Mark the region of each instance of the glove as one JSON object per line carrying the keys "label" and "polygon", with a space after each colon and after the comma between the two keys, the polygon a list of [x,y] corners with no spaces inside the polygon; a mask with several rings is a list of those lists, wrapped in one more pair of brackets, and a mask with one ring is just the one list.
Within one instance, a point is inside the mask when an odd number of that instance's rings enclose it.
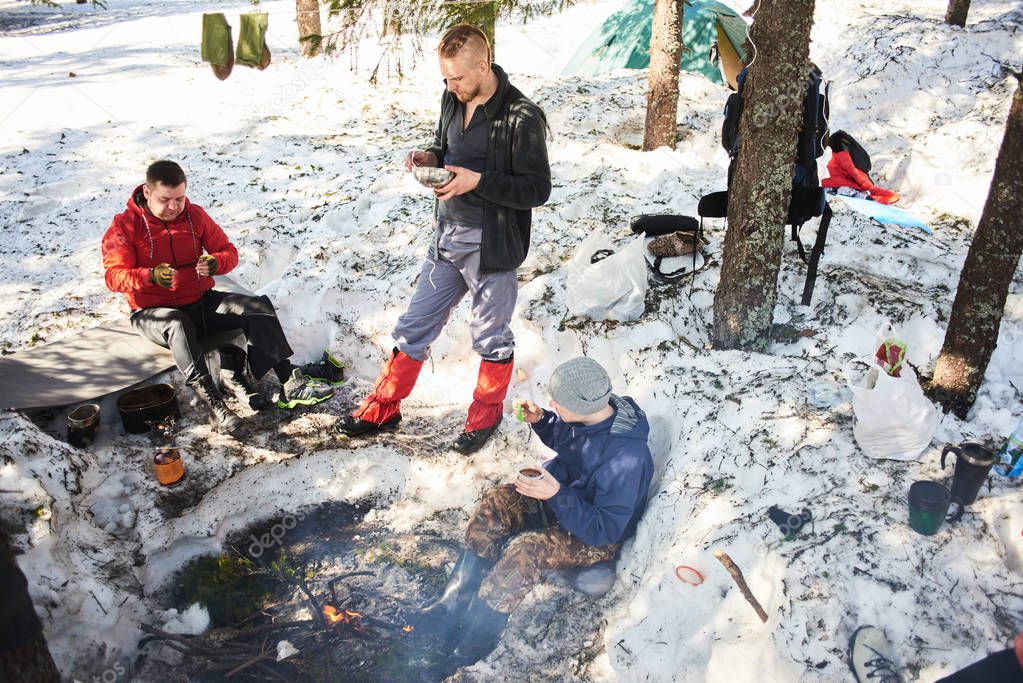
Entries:
{"label": "glove", "polygon": [[209,254],[205,254],[200,256],[198,260],[200,262],[204,262],[208,264],[209,272],[209,276],[212,277],[216,273],[218,265],[215,257]]}
{"label": "glove", "polygon": [[772,522],[778,525],[783,534],[788,538],[796,535],[808,523],[812,520],[812,516],[809,510],[805,508],[801,511],[799,515],[792,515],[780,509],[776,506],[772,505],[768,511],[768,515]]}
{"label": "glove", "polygon": [[150,281],[154,284],[166,289],[170,289],[173,283],[174,269],[167,263],[162,263],[150,269]]}

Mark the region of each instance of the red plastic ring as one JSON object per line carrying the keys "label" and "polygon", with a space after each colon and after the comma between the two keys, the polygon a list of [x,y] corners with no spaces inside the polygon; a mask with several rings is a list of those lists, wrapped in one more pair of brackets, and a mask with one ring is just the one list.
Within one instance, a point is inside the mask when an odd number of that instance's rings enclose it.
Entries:
{"label": "red plastic ring", "polygon": [[[704,577],[699,571],[692,567],[687,565],[680,565],[675,568],[676,577],[681,581],[690,585],[696,586],[702,584],[704,581]],[[698,581],[692,581],[683,577],[681,570],[687,570],[697,577]]]}

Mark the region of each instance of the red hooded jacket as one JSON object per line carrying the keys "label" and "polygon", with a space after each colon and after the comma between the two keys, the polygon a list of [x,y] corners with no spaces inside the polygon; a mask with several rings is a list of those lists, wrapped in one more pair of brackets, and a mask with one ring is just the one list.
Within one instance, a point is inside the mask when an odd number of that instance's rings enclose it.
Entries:
{"label": "red hooded jacket", "polygon": [[[155,307],[181,307],[195,302],[215,284],[212,277],[202,277],[194,270],[198,259],[205,252],[217,259],[216,274],[226,274],[238,265],[237,251],[218,224],[200,207],[186,200],[184,211],[169,224],[146,211],[141,184],[128,200],[126,210],[115,216],[102,241],[101,246],[106,285],[112,291],[125,293],[131,310]],[[167,262],[178,271],[173,288],[166,289],[150,282],[150,268]]]}

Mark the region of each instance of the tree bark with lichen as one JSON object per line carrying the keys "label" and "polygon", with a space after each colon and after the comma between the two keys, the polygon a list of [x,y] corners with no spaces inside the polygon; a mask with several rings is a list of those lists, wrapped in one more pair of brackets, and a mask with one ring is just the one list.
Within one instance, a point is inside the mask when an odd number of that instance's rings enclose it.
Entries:
{"label": "tree bark with lichen", "polygon": [[1017,84],[987,199],[962,270],[942,348],[930,387],[930,394],[946,408],[963,418],[975,400],[991,357],[997,344],[1006,299],[1023,250],[1023,162],[1023,86],[1017,73]]}
{"label": "tree bark with lichen", "polygon": [[815,5],[815,0],[764,0],[758,7],[750,38],[757,47],[757,57],[747,74],[743,89],[744,105],[739,124],[739,150],[728,199],[728,225],[724,241],[719,283],[714,299],[713,342],[716,349],[766,350],[777,296],[777,283],[791,191],[796,145],[801,128],[807,76],[810,70],[809,45]]}

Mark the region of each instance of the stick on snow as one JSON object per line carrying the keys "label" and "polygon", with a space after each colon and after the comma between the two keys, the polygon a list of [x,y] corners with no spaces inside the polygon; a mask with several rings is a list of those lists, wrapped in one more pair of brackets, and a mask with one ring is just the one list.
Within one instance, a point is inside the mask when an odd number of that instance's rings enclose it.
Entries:
{"label": "stick on snow", "polygon": [[757,599],[752,593],[741,571],[728,554],[720,550],[715,550],[713,554],[728,571],[746,599],[754,609],[762,622],[767,622],[769,617]]}

